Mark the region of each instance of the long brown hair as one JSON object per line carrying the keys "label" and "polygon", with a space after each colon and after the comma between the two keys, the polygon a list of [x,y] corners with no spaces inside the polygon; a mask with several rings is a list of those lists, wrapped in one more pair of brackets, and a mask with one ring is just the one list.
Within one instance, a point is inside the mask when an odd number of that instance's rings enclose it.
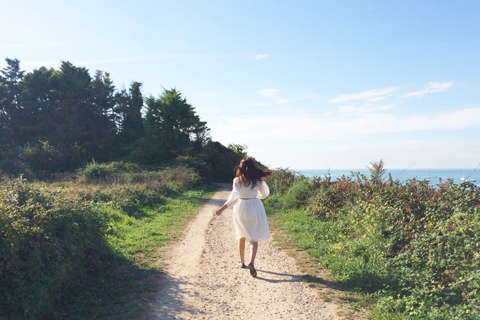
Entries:
{"label": "long brown hair", "polygon": [[267,176],[271,174],[271,172],[266,170],[262,170],[255,165],[255,161],[251,158],[243,158],[235,169],[236,177],[239,177],[242,182],[247,186],[252,185],[252,190],[256,184],[262,180],[262,178]]}

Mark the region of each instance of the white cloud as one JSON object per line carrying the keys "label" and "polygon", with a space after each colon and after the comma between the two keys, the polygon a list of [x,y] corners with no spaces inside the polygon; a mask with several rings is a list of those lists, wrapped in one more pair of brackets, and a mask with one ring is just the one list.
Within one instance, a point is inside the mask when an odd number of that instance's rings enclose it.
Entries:
{"label": "white cloud", "polygon": [[442,129],[447,130],[458,130],[476,127],[480,127],[478,120],[480,116],[480,108],[459,110],[435,115],[422,115],[398,116],[393,114],[377,113],[364,113],[355,118],[347,118],[347,119],[327,117],[318,118],[305,114],[275,115],[267,117],[247,117],[239,119],[238,117],[226,117],[221,125],[212,128],[216,135],[225,136],[234,136],[241,132],[244,139],[262,139],[266,140],[281,139],[292,141],[298,140],[303,141],[316,141],[320,140],[371,135],[379,135],[389,133]]}
{"label": "white cloud", "polygon": [[376,89],[363,92],[359,93],[349,94],[341,94],[336,98],[329,100],[329,102],[342,102],[350,100],[367,99],[370,101],[376,101],[400,89],[400,87],[387,87],[389,88]]}
{"label": "white cloud", "polygon": [[369,112],[376,111],[382,111],[389,110],[395,107],[393,106],[395,105],[382,105],[384,106],[375,107],[368,110]]}
{"label": "white cloud", "polygon": [[30,47],[34,47],[53,46],[61,46],[80,45],[93,45],[97,43],[89,42],[63,42],[61,43],[46,43],[26,44],[16,44],[4,45],[0,45],[0,48],[11,48]]}
{"label": "white cloud", "polygon": [[338,111],[341,113],[355,113],[356,109],[354,106],[350,105],[346,105],[344,106],[340,106],[338,107]]}
{"label": "white cloud", "polygon": [[267,58],[269,56],[265,54],[256,54],[258,55],[249,56],[250,59],[258,60]]}
{"label": "white cloud", "polygon": [[361,114],[375,112],[389,110],[393,108],[395,106],[391,105],[387,105],[375,107],[355,107],[355,105],[347,105],[343,106],[338,106],[338,111],[343,114],[353,114],[351,115],[357,114]]}
{"label": "white cloud", "polygon": [[449,88],[453,86],[453,81],[448,81],[450,82],[429,82],[429,83],[426,88],[423,89],[419,91],[407,93],[401,96],[404,97],[421,96],[425,94],[439,92],[445,91]]}
{"label": "white cloud", "polygon": [[284,104],[288,103],[292,101],[296,101],[301,100],[310,99],[315,97],[315,95],[311,94],[299,97],[300,98],[289,99],[283,98],[279,96],[280,92],[280,90],[275,88],[266,88],[258,91],[256,92],[264,97],[271,99],[271,101],[269,102],[263,102],[259,103],[255,102],[247,102],[243,104],[246,106],[264,106],[280,104]]}
{"label": "white cloud", "polygon": [[272,88],[266,88],[264,89],[260,90],[257,92],[263,96],[268,97],[278,96],[277,95],[279,94],[280,90]]}
{"label": "white cloud", "polygon": [[250,102],[244,103],[245,106],[266,106],[278,104],[284,104],[290,102],[290,100],[279,97],[280,90],[279,89],[271,88],[266,88],[261,90],[257,91],[257,93],[271,100],[270,102],[260,102],[262,103]]}

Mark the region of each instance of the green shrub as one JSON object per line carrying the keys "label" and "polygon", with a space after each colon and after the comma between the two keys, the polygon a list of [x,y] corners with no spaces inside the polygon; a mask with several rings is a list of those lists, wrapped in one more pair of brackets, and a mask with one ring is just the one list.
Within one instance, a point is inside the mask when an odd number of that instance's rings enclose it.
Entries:
{"label": "green shrub", "polygon": [[302,179],[304,180],[299,180],[294,182],[288,190],[284,197],[282,201],[285,208],[298,208],[303,205],[306,205],[307,200],[310,196],[313,190],[314,186],[312,182],[307,179]]}
{"label": "green shrub", "polygon": [[175,160],[175,164],[178,165],[191,168],[195,170],[200,176],[208,182],[212,181],[213,173],[213,168],[210,167],[206,162],[202,160],[197,157],[185,156],[178,156]]}
{"label": "green shrub", "polygon": [[266,180],[267,183],[271,192],[274,193],[284,194],[290,189],[294,182],[303,177],[294,171],[287,168],[278,168],[272,171],[272,173]]}
{"label": "green shrub", "polygon": [[34,189],[20,179],[15,181],[2,184],[0,188],[0,278],[0,316],[12,319],[30,319],[49,318],[59,302],[67,295],[72,295],[85,278],[94,273],[104,270],[108,265],[108,247],[104,238],[107,228],[105,219],[97,215],[90,206],[76,198],[67,197],[65,194],[48,192],[40,189]]}
{"label": "green shrub", "polygon": [[105,182],[112,179],[116,175],[124,174],[129,173],[137,173],[141,171],[138,164],[127,162],[117,162],[101,163],[97,163],[93,159],[91,163],[87,164],[85,168],[77,170],[77,174],[82,181],[87,182]]}

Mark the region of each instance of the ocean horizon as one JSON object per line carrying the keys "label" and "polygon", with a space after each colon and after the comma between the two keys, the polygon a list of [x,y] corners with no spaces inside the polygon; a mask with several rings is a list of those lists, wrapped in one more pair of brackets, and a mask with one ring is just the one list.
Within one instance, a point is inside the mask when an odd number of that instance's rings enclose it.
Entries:
{"label": "ocean horizon", "polygon": [[[465,169],[388,169],[384,176],[388,179],[388,174],[390,173],[393,179],[403,182],[416,178],[418,180],[429,179],[431,184],[437,184],[441,181],[446,183],[447,179],[452,179],[454,183],[460,183],[467,179],[477,185],[480,183],[480,168],[467,168]],[[370,170],[366,169],[296,169],[295,172],[302,174],[307,177],[321,176],[322,177],[329,174],[333,180],[335,180],[343,176],[351,176],[353,171],[354,174],[359,173],[368,176],[370,175]]]}

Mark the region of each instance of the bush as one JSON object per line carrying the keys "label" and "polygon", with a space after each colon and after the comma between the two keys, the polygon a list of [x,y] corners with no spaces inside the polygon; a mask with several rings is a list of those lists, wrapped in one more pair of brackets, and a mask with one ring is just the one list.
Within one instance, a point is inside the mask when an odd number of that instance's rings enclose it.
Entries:
{"label": "bush", "polygon": [[175,164],[194,169],[202,178],[208,182],[211,182],[213,175],[213,168],[209,167],[206,162],[196,157],[186,156],[178,156],[175,160]]}
{"label": "bush", "polygon": [[75,198],[69,198],[63,194],[32,189],[21,179],[3,184],[0,188],[0,285],[0,316],[16,319],[34,319],[51,317],[57,303],[67,295],[71,295],[87,276],[105,269],[108,265],[108,247],[104,238],[107,228],[106,220],[95,213],[90,206]]}
{"label": "bush", "polygon": [[77,170],[77,174],[82,182],[106,182],[112,179],[116,175],[127,173],[137,173],[141,171],[138,164],[127,162],[123,162],[97,163],[93,159],[84,169]]}
{"label": "bush", "polygon": [[314,186],[312,182],[307,179],[302,179],[304,180],[299,180],[294,182],[288,190],[283,198],[282,203],[285,208],[298,208],[302,206],[306,205],[307,201],[311,194]]}
{"label": "bush", "polygon": [[294,182],[302,178],[303,177],[294,171],[287,168],[278,168],[272,171],[272,173],[266,180],[270,190],[273,193],[284,194],[290,189]]}

